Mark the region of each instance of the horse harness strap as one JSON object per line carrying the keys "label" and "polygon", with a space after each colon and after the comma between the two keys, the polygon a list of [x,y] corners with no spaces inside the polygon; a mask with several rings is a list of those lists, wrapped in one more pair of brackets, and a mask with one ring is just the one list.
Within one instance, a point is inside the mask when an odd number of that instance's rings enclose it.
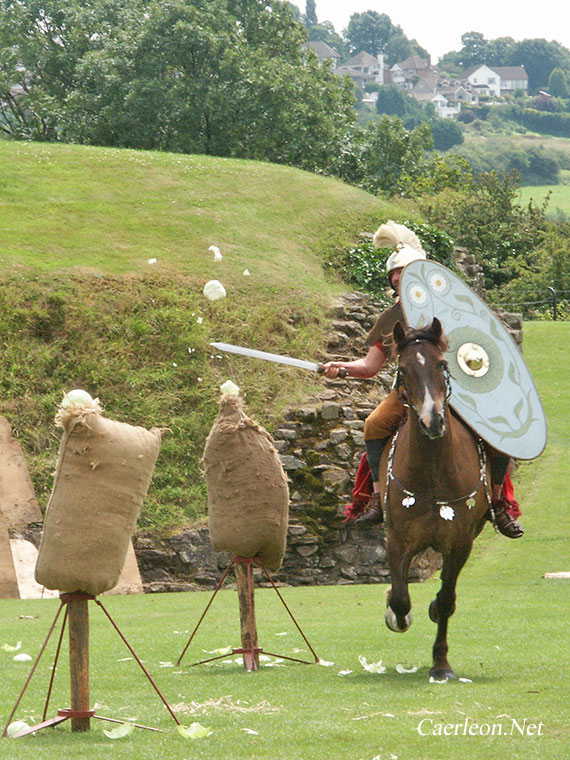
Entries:
{"label": "horse harness strap", "polygon": [[[475,497],[483,484],[485,490],[485,494],[492,516],[493,524],[495,524],[495,517],[489,490],[486,471],[487,459],[485,448],[482,441],[478,437],[477,442],[480,470],[480,478],[474,490],[463,496],[452,499],[436,500],[435,505],[439,507],[440,516],[447,520],[452,520],[454,516],[454,510],[450,505],[465,502],[470,510],[475,504]],[[396,445],[399,434],[399,429],[394,436],[391,445],[388,458],[384,504],[385,518],[388,523],[388,497],[391,480],[405,494],[401,504],[408,509],[416,503],[418,495],[406,488],[393,473],[393,463]]]}

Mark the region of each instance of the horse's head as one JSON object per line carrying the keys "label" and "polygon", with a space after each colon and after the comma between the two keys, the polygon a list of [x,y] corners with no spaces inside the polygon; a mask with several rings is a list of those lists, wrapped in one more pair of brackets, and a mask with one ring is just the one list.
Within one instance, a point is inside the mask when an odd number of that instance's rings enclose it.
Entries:
{"label": "horse's head", "polygon": [[398,321],[393,330],[395,350],[399,358],[397,381],[397,387],[403,401],[416,412],[421,429],[432,439],[439,438],[445,433],[445,415],[446,403],[450,393],[449,372],[443,354],[447,347],[447,341],[443,333],[440,321],[436,317],[428,328],[416,329],[402,326]]}

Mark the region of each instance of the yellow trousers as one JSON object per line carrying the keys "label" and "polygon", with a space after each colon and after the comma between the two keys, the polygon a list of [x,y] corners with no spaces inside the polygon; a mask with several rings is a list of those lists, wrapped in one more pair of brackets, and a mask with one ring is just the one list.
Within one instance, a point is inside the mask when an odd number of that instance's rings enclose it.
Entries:
{"label": "yellow trousers", "polygon": [[392,390],[366,419],[364,427],[364,441],[386,438],[391,436],[397,429],[402,419],[405,409],[399,398],[396,390]]}

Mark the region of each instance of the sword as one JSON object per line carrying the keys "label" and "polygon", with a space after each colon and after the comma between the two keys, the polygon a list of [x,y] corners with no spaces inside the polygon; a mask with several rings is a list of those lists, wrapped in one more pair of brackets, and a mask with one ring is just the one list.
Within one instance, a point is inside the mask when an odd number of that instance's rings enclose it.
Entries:
{"label": "sword", "polygon": [[[214,342],[209,344],[221,351],[242,355],[283,364],[317,372],[317,373],[322,374],[324,370],[323,365],[318,363],[270,353],[262,351],[220,342]],[[339,377],[344,378],[348,374],[346,368],[339,368]]]}

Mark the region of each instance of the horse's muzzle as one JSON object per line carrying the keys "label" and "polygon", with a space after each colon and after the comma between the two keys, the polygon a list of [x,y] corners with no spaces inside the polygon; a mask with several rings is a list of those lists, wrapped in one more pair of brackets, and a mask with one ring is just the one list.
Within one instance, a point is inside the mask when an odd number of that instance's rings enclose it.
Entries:
{"label": "horse's muzzle", "polygon": [[434,413],[430,416],[428,425],[420,416],[419,420],[420,426],[423,431],[431,440],[440,438],[445,434],[445,419],[443,414]]}

